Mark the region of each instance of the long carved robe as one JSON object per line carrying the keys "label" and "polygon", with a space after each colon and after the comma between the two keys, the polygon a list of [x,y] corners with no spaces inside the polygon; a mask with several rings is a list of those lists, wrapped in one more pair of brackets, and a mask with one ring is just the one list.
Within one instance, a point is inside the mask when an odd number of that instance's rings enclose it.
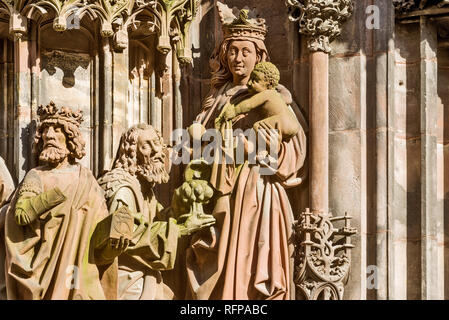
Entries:
{"label": "long carved robe", "polygon": [[[3,159],[0,156],[0,238],[3,239],[4,235],[5,215],[8,208],[8,203],[9,199],[15,188],[14,183],[11,176],[9,171]],[[6,299],[6,289],[4,275],[5,273],[4,266],[5,248],[4,243],[1,239],[0,242],[0,300]]]}
{"label": "long carved robe", "polygon": [[118,300],[160,300],[173,299],[173,291],[163,282],[161,271],[173,269],[177,251],[178,233],[178,228],[173,219],[167,220],[162,214],[163,208],[153,193],[143,196],[140,184],[136,177],[121,169],[117,168],[105,174],[99,181],[106,194],[107,204],[111,214],[122,206],[127,206],[131,212],[142,214],[149,225],[140,232],[136,232],[140,226],[135,225],[135,231],[136,235],[134,239],[135,245],[128,248],[118,259],[119,269],[119,287]]}
{"label": "long carved robe", "polygon": [[[41,166],[28,172],[13,198],[6,214],[4,241],[6,254],[5,271],[6,299],[115,299],[117,290],[117,270],[113,263],[98,267],[95,262],[95,253],[96,243],[92,239],[97,224],[108,215],[107,209],[102,190],[89,170],[79,165],[75,165],[62,169],[44,170]],[[57,185],[66,197],[65,201],[43,214],[36,220],[29,225],[19,226],[14,219],[15,203],[20,192],[24,189],[38,193],[47,191]]]}
{"label": "long carved robe", "polygon": [[[212,184],[225,192],[223,196],[219,197],[213,209],[213,214],[217,221],[215,225],[193,236],[191,248],[187,251],[187,271],[190,290],[187,298],[200,299],[291,299],[293,292],[293,244],[291,239],[293,230],[293,213],[284,186],[287,181],[295,181],[304,162],[306,151],[306,140],[304,131],[300,130],[297,135],[288,141],[282,141],[278,156],[278,171],[272,176],[260,175],[260,164],[250,165],[247,160],[243,165],[228,166],[224,164],[214,173]],[[236,104],[249,96],[246,86],[234,87],[229,83],[209,96],[209,107],[203,109],[197,120],[207,128],[213,128],[215,119],[225,104],[229,102]],[[255,121],[256,114],[250,113],[233,122],[233,129],[240,128],[244,130],[252,127]],[[300,110],[294,110],[298,116]]]}
{"label": "long carved robe", "polygon": [[[0,207],[6,202],[11,194],[14,190],[15,186],[9,171],[5,164],[4,160],[0,156]],[[1,222],[0,224],[0,229],[1,227]]]}

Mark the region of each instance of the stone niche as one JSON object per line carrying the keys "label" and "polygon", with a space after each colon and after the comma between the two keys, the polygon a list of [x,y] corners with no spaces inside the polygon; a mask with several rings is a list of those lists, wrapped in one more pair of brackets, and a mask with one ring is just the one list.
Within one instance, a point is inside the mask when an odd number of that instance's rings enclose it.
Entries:
{"label": "stone niche", "polygon": [[155,119],[160,119],[161,115],[161,103],[157,93],[159,84],[158,70],[156,70],[156,66],[158,53],[157,48],[157,34],[151,30],[150,22],[145,22],[144,17],[138,17],[143,21],[136,30],[130,31],[129,52],[129,73],[128,92],[126,112],[127,126],[143,122],[151,123],[160,130],[162,124]]}
{"label": "stone niche", "polygon": [[87,29],[83,28],[79,30],[69,30],[64,33],[54,31],[51,24],[46,24],[40,28],[39,44],[40,68],[39,103],[45,105],[52,101],[61,106],[69,106],[75,109],[79,109],[83,111],[85,120],[82,125],[83,137],[90,137],[90,139],[86,139],[86,149],[87,155],[81,161],[86,167],[90,167],[91,159],[94,154],[92,149],[93,139],[93,127],[92,118],[95,117],[95,103],[94,99],[91,95],[95,90],[96,83],[95,80],[98,76],[95,67],[95,54],[94,41],[92,35]]}

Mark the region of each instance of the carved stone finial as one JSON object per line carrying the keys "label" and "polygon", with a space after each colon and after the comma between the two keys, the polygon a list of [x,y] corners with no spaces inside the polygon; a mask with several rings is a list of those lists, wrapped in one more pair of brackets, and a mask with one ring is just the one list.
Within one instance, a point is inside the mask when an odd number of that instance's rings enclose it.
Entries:
{"label": "carved stone finial", "polygon": [[289,10],[289,17],[291,21],[299,21],[299,32],[309,37],[308,46],[309,50],[313,52],[318,51],[322,51],[327,53],[331,53],[330,43],[341,34],[341,25],[351,16],[353,8],[352,0],[286,0],[286,4]]}

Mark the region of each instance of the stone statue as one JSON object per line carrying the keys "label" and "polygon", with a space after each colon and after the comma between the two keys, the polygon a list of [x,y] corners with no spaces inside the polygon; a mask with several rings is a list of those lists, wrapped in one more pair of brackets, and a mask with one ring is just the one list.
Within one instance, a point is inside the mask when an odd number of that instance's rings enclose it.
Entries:
{"label": "stone statue", "polygon": [[[4,238],[4,229],[6,212],[8,208],[8,203],[9,199],[15,188],[14,182],[6,165],[3,159],[0,156],[0,239],[5,239]],[[4,241],[0,240],[0,300],[6,299],[6,285],[3,277],[5,273],[4,264],[5,250]]]}
{"label": "stone statue", "polygon": [[[173,269],[175,261],[179,236],[190,234],[205,226],[209,226],[214,223],[215,218],[199,219],[186,211],[175,213],[170,208],[164,209],[157,200],[153,190],[154,185],[168,182],[169,177],[168,170],[167,148],[159,132],[151,126],[146,124],[142,124],[132,127],[122,135],[118,152],[113,165],[113,169],[99,179],[99,183],[105,192],[108,208],[111,213],[125,207],[131,212],[134,218],[133,234],[130,245],[118,259],[119,271],[119,286],[118,299],[133,300],[173,299],[174,295],[170,288],[163,282],[161,271]],[[182,208],[190,202],[182,192],[178,190],[179,197],[174,197],[173,202],[178,204],[176,208]],[[206,201],[212,196],[200,190],[198,196]],[[183,222],[178,224],[175,217],[184,213]]]}
{"label": "stone statue", "polygon": [[0,288],[2,283],[6,288],[2,298],[14,299],[115,299],[117,287],[115,258],[126,248],[125,238],[114,247],[107,245],[100,246],[96,239],[101,236],[96,230],[98,223],[109,216],[102,191],[89,169],[82,167],[76,160],[85,156],[85,144],[79,127],[84,118],[80,111],[76,112],[64,107],[58,108],[52,102],[45,107],[41,105],[38,110],[40,121],[34,140],[33,151],[38,156],[41,165],[29,171],[14,194],[5,216],[4,244],[6,253],[5,262],[5,272],[0,279]]}
{"label": "stone statue", "polygon": [[251,74],[248,84],[248,90],[253,96],[239,103],[235,106],[229,103],[224,107],[222,112],[215,120],[216,129],[220,129],[222,124],[226,121],[231,120],[242,114],[248,113],[257,107],[257,112],[261,114],[264,118],[253,125],[253,129],[257,132],[261,128],[275,128],[280,131],[283,141],[297,134],[301,128],[299,123],[295,115],[288,107],[281,95],[276,91],[276,87],[279,85],[280,73],[276,66],[269,62],[262,62],[257,64]]}
{"label": "stone statue", "polygon": [[[301,127],[293,137],[278,144],[278,169],[273,176],[264,176],[260,174],[262,163],[250,164],[248,160],[243,163],[225,163],[213,166],[210,182],[218,194],[213,204],[213,215],[216,219],[216,224],[193,235],[191,245],[186,254],[186,262],[188,282],[188,298],[199,299],[290,299],[294,293],[293,280],[293,245],[291,241],[294,219],[288,197],[285,189],[299,185],[302,181],[298,176],[304,162],[306,153],[306,140],[304,131]],[[223,27],[224,38],[213,54],[211,59],[212,75],[212,89],[204,101],[202,110],[196,120],[208,129],[215,128],[215,121],[227,104],[237,105],[255,95],[248,90],[248,82],[257,63],[268,61],[268,54],[264,42],[267,29],[263,19],[252,17],[249,11],[236,9],[232,10],[218,1],[218,9]],[[227,121],[221,128],[243,129],[251,129],[257,121],[261,120],[256,108]],[[287,105],[292,103],[291,96],[287,89],[278,85],[277,90]],[[271,141],[271,132],[265,138]],[[276,129],[271,125],[267,125],[267,129]],[[252,105],[261,105],[257,101]],[[300,110],[293,110],[297,115]]]}
{"label": "stone statue", "polygon": [[[14,190],[15,186],[10,173],[4,162],[3,158],[0,157],[0,207],[3,206],[8,199],[11,194]],[[1,222],[0,224],[0,230],[1,228]]]}

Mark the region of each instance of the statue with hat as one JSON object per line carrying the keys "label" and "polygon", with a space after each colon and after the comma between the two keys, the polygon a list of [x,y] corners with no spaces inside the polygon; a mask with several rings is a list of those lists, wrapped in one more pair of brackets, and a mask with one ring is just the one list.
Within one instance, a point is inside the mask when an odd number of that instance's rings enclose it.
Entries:
{"label": "statue with hat", "polygon": [[[243,133],[268,116],[259,112],[260,101],[251,101],[260,97],[248,85],[256,65],[269,61],[269,55],[265,43],[267,28],[265,21],[250,10],[232,9],[218,1],[217,6],[222,25],[223,40],[213,52],[210,62],[212,71],[211,90],[203,102],[201,111],[195,120],[208,129],[213,129],[217,126],[223,137],[222,154],[217,155],[211,167],[210,184],[214,189],[212,213],[216,220],[215,224],[194,234],[186,255],[187,278],[188,288],[187,297],[193,299],[228,299],[233,300],[262,299],[290,299],[294,297],[293,270],[293,244],[290,240],[293,233],[294,217],[286,190],[302,183],[301,172],[306,156],[306,139],[304,129],[305,125],[299,109],[293,102],[289,90],[276,83],[269,92],[274,99],[283,99],[281,104],[276,103],[275,107],[293,119],[297,118],[300,125],[287,133],[288,139],[279,139],[272,121],[264,122],[265,135],[261,137],[277,157],[277,167],[270,176],[260,174],[267,164],[262,161],[249,162],[250,143]],[[236,162],[240,142],[246,151],[243,163]],[[249,101],[251,106],[240,112],[231,112],[243,101]],[[227,135],[231,130],[238,139],[238,144],[232,136]]]}
{"label": "statue with hat", "polygon": [[[40,120],[34,139],[33,151],[39,160],[39,166],[29,171],[15,192],[5,215],[4,238],[5,257],[0,258],[5,264],[4,274],[0,274],[0,288],[3,283],[2,298],[13,299],[55,299],[59,300],[76,299],[117,299],[117,257],[125,250],[130,240],[120,232],[126,229],[118,223],[126,222],[126,213],[120,213],[116,227],[108,225],[109,231],[99,227],[108,222],[108,211],[102,190],[91,172],[77,162],[85,156],[85,143],[80,130],[83,117],[82,111],[74,111],[66,107],[58,107],[51,101],[47,106],[41,106],[37,109]],[[115,242],[101,240],[108,240],[113,229],[118,237]]]}

